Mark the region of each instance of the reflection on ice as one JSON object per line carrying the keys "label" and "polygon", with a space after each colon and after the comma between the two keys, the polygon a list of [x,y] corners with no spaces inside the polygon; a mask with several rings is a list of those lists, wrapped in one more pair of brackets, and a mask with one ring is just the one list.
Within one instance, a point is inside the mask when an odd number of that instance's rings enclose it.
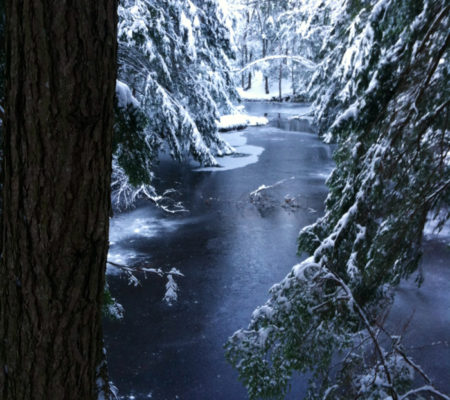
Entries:
{"label": "reflection on ice", "polygon": [[108,263],[107,273],[111,275],[117,275],[121,273],[121,269],[112,265],[115,264],[130,267],[141,261],[148,261],[150,256],[147,254],[138,253],[134,248],[133,242],[161,236],[177,230],[180,226],[194,222],[196,221],[191,218],[176,218],[164,216],[152,207],[145,207],[115,216],[110,222],[110,246],[108,254]]}
{"label": "reflection on ice", "polygon": [[149,238],[157,236],[161,233],[175,231],[180,224],[186,223],[186,219],[180,220],[168,219],[164,219],[159,216],[149,216],[142,212],[142,210],[135,210],[135,211],[125,214],[120,215],[112,219],[110,225],[110,240],[111,244],[135,237],[142,237]]}
{"label": "reflection on ice", "polygon": [[330,176],[333,170],[332,168],[329,169],[324,172],[322,172],[320,171],[311,173],[310,175],[315,178],[319,178],[326,182],[327,180]]}
{"label": "reflection on ice", "polygon": [[138,254],[134,251],[126,250],[122,248],[111,248],[108,254],[107,274],[110,275],[120,275],[123,271],[119,268],[113,264],[128,266],[136,263],[139,259],[143,258],[148,259],[148,255]]}

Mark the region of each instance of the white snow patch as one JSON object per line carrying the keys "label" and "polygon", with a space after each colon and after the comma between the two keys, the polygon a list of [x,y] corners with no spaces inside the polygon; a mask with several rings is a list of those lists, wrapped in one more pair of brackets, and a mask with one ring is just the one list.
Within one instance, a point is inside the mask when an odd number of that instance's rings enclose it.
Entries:
{"label": "white snow patch", "polygon": [[260,347],[264,347],[270,335],[274,328],[271,326],[267,327],[260,328],[257,332],[258,334],[258,343]]}
{"label": "white snow patch", "polygon": [[[273,82],[269,79],[269,94],[265,94],[265,88],[264,77],[262,71],[254,71],[252,79],[252,85],[251,89],[245,90],[242,88],[236,88],[242,100],[270,100],[275,97],[279,97],[278,82],[279,81]],[[289,96],[293,94],[291,82],[283,78],[282,83],[282,96]]]}
{"label": "white snow patch", "polygon": [[[119,246],[111,246],[107,259],[109,263],[110,262],[115,264],[127,266],[135,261],[140,255],[132,250],[127,250],[123,249]],[[119,268],[115,266],[108,263],[106,271],[107,275],[120,275],[123,271]]]}
{"label": "white snow patch", "polygon": [[174,279],[173,278],[172,274],[168,274],[167,279],[166,288],[165,286],[166,291],[163,299],[169,306],[173,304],[173,303],[177,301],[178,296],[177,291],[178,293],[178,286]]}
{"label": "white snow patch", "polygon": [[297,279],[302,281],[306,281],[308,280],[306,276],[305,277],[305,272],[310,268],[319,268],[318,264],[314,262],[314,257],[312,256],[302,262],[302,263],[298,264],[293,267],[292,272]]}
{"label": "white snow patch", "polygon": [[133,95],[129,86],[123,82],[116,80],[116,95],[118,103],[118,107],[121,108],[127,108],[128,105],[131,105],[137,108],[141,106],[139,102]]}
{"label": "white snow patch", "polygon": [[107,306],[108,310],[108,314],[114,319],[116,320],[120,320],[123,319],[124,314],[124,310],[123,306],[119,303],[116,302],[114,298],[114,303]]}
{"label": "white snow patch", "polygon": [[228,115],[221,116],[219,121],[217,121],[217,126],[219,130],[225,130],[227,131],[236,129],[240,129],[244,128],[248,126],[258,126],[267,125],[269,122],[266,117],[260,117],[252,116],[244,114],[234,114]]}
{"label": "white snow patch", "polygon": [[196,53],[195,38],[193,34],[193,29],[191,21],[187,18],[184,12],[182,11],[181,13],[180,26],[187,34],[187,42],[188,50],[191,56],[194,58],[196,57]]}
{"label": "white snow patch", "polygon": [[358,115],[359,109],[359,102],[355,102],[348,107],[336,120],[332,125],[330,129],[331,130],[337,127],[343,122],[351,118],[356,119]]}
{"label": "white snow patch", "polygon": [[269,319],[273,316],[274,312],[273,308],[267,305],[263,305],[255,309],[253,313],[252,314],[252,319],[265,318],[269,318]]}
{"label": "white snow patch", "polygon": [[257,146],[247,145],[247,140],[245,136],[245,131],[241,131],[237,132],[233,132],[224,134],[220,136],[235,149],[236,153],[232,155],[228,155],[217,159],[220,165],[219,167],[204,167],[193,169],[197,172],[216,171],[226,171],[245,167],[251,164],[257,163],[261,154],[264,152],[264,148]]}

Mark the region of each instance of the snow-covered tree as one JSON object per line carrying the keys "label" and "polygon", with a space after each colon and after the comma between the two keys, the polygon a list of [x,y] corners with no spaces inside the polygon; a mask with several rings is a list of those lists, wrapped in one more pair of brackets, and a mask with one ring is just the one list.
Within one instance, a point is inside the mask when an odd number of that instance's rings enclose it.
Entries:
{"label": "snow-covered tree", "polygon": [[[264,78],[265,91],[268,95],[270,91],[269,84],[269,79],[278,72],[278,63],[264,61],[267,57],[280,54],[284,54],[284,45],[280,40],[280,33],[281,31],[278,18],[281,13],[287,9],[288,5],[288,0],[263,0],[259,1],[243,0],[237,0],[233,3],[239,5],[235,8],[240,14],[236,31],[236,43],[241,54],[240,65],[243,68],[241,78],[242,86],[245,90],[251,88],[251,70],[247,70],[246,65],[255,61],[261,60],[253,64],[253,68],[262,71]],[[245,74],[249,73],[247,80]]]}
{"label": "snow-covered tree", "polygon": [[[238,56],[236,61],[240,68],[244,69],[247,65],[256,58],[258,58],[257,52],[258,44],[255,43],[254,38],[256,36],[254,32],[254,26],[250,22],[253,15],[250,8],[251,0],[233,0],[228,6],[232,16],[231,23],[234,36],[234,43],[236,47],[236,52]],[[240,75],[240,86],[246,90],[251,89],[252,85],[252,71],[247,71],[243,70]]]}
{"label": "snow-covered tree", "polygon": [[[219,115],[230,111],[236,96],[230,70],[229,59],[234,57],[229,18],[216,0],[120,0],[118,37],[119,45],[119,78],[116,89],[117,96],[113,161],[112,198],[114,205],[119,208],[129,206],[138,197],[142,195],[151,199],[167,210],[176,210],[179,206],[170,197],[158,194],[152,185],[153,171],[160,150],[169,152],[176,159],[191,157],[205,165],[218,165],[216,157],[231,153],[233,149],[220,138],[217,132],[216,121]],[[0,118],[3,119],[4,81],[0,80]],[[4,74],[5,54],[3,44],[0,48],[0,77]],[[4,30],[4,8],[0,5],[0,35]]]}
{"label": "snow-covered tree", "polygon": [[279,98],[283,95],[281,88],[282,81],[290,81],[293,94],[298,94],[297,98],[309,98],[309,94],[306,90],[311,77],[312,72],[315,68],[313,63],[320,60],[321,49],[324,39],[329,33],[341,8],[340,3],[321,0],[292,0],[276,1],[268,0],[262,1],[237,0],[233,2],[235,11],[238,15],[236,27],[236,41],[240,55],[239,66],[242,71],[240,78],[240,84],[244,90],[250,89],[252,85],[252,72],[259,70],[263,73],[265,90],[268,95],[270,88],[270,83],[277,83]]}
{"label": "snow-covered tree", "polygon": [[279,33],[280,41],[285,45],[285,54],[293,56],[287,59],[288,68],[293,94],[301,96],[301,98],[310,98],[310,93],[306,90],[310,81],[313,70],[312,68],[305,68],[304,63],[299,63],[295,56],[300,56],[315,63],[319,63],[323,54],[321,51],[325,38],[328,37],[342,6],[339,2],[335,1],[313,0],[289,0],[285,11],[281,12],[277,18],[280,31]]}
{"label": "snow-covered tree", "polygon": [[[433,387],[429,379],[402,349],[401,338],[385,331],[381,323],[383,313],[392,298],[392,290],[399,281],[415,272],[420,258],[423,227],[428,215],[439,213],[442,224],[448,217],[450,171],[448,155],[450,151],[449,119],[450,93],[449,76],[450,8],[445,0],[369,0],[365,1],[345,1],[325,44],[326,55],[314,78],[316,119],[326,140],[337,142],[336,167],[327,183],[330,189],[324,217],[300,231],[299,252],[307,251],[312,256],[294,268],[284,280],[272,288],[269,302],[255,311],[248,329],[237,331],[227,345],[227,357],[238,370],[252,398],[284,397],[293,371],[312,372],[311,399],[390,399],[449,398]],[[424,381],[423,386],[413,387],[413,374]],[[341,362],[331,371],[330,366],[332,358],[338,356]]]}
{"label": "snow-covered tree", "polygon": [[165,198],[157,196],[150,183],[152,178],[152,165],[156,162],[158,150],[168,151],[176,160],[189,156],[206,165],[219,165],[215,157],[231,153],[233,149],[217,135],[216,120],[220,114],[230,110],[235,95],[229,71],[229,57],[233,57],[230,35],[222,10],[214,0],[200,1],[192,0],[124,0],[119,7],[119,81],[117,86],[118,104],[117,132],[113,162],[113,202],[117,205],[131,203],[136,196],[143,194],[159,202]]}

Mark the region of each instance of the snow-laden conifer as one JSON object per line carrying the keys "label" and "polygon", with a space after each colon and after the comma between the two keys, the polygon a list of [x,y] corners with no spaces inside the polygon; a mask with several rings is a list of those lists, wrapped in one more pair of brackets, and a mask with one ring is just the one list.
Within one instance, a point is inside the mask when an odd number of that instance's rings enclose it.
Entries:
{"label": "snow-laden conifer", "polygon": [[[420,257],[423,227],[428,217],[440,209],[441,223],[448,218],[450,141],[449,128],[449,56],[450,34],[449,5],[443,0],[345,1],[323,46],[326,53],[312,81],[315,97],[316,120],[325,139],[337,143],[336,166],[327,183],[330,189],[324,217],[300,231],[299,251],[311,253],[311,257],[295,267],[282,282],[272,287],[269,301],[254,312],[249,328],[236,332],[227,344],[227,354],[247,387],[251,398],[283,398],[294,370],[313,373],[309,399],[381,399],[450,398],[434,387],[421,368],[405,352],[400,337],[385,331],[382,322],[395,285],[416,271]],[[330,370],[332,358],[339,363]],[[411,387],[419,381],[423,380],[423,386]]]}
{"label": "snow-laden conifer", "polygon": [[[211,166],[218,165],[216,157],[231,153],[231,147],[218,136],[216,124],[218,117],[231,109],[234,93],[229,72],[229,57],[233,56],[231,49],[230,34],[222,11],[215,1],[176,0],[123,0],[119,7],[119,25],[118,29],[119,51],[118,115],[116,126],[116,146],[113,161],[113,200],[116,205],[129,205],[137,196],[144,195],[158,202],[164,200],[157,196],[151,184],[153,167],[159,150],[168,151],[173,158],[180,160],[186,157],[191,157],[205,165]],[[134,101],[122,101],[127,86]]]}

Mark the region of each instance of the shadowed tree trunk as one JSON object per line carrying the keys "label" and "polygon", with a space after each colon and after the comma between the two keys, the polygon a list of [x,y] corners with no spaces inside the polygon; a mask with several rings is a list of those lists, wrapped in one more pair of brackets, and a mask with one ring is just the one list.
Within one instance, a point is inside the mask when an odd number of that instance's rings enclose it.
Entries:
{"label": "shadowed tree trunk", "polygon": [[[279,100],[281,103],[282,99],[282,90],[283,70],[283,65],[287,65],[287,57],[289,53],[287,47],[285,52],[286,58],[280,60],[279,69],[279,77],[278,81],[279,91]],[[280,54],[282,54],[282,47],[281,42],[279,48]]]}
{"label": "shadowed tree trunk", "polygon": [[[279,100],[281,103],[282,99],[282,87],[283,69],[283,60],[280,60],[279,69],[278,85],[279,93]],[[280,47],[281,49],[281,46]]]}
{"label": "shadowed tree trunk", "polygon": [[[241,67],[244,68],[246,64],[247,54],[246,56],[247,50],[246,44],[245,46],[244,44],[242,51],[242,56]],[[241,75],[241,86],[244,90],[245,88],[245,72],[242,72]]]}
{"label": "shadowed tree trunk", "polygon": [[[246,67],[245,66],[248,62],[248,56],[247,35],[247,30],[249,26],[250,18],[250,13],[246,11],[246,17],[247,23],[243,37],[242,59],[242,68]],[[245,79],[245,72],[242,72],[241,77],[241,85],[242,89],[246,90]]]}
{"label": "shadowed tree trunk", "polygon": [[101,320],[101,309],[108,242],[113,104],[116,72],[116,50],[117,0],[72,0],[62,1],[40,0],[6,0],[6,117],[4,133],[4,163],[2,255],[0,267],[0,400],[58,399],[95,400],[104,385],[97,377],[104,366]]}
{"label": "shadowed tree trunk", "polygon": [[[262,46],[262,56],[263,60],[267,55],[267,51],[268,41],[264,36]],[[265,73],[264,75],[264,79],[265,93],[268,94],[270,93],[269,86],[269,79],[267,75]]]}
{"label": "shadowed tree trunk", "polygon": [[[247,83],[247,87],[246,85],[245,90],[250,90],[252,87],[252,73],[251,68],[248,73]],[[250,63],[253,59],[253,53],[254,52],[250,51],[248,59],[248,63]]]}
{"label": "shadowed tree trunk", "polygon": [[[247,32],[246,32],[244,37],[245,55],[245,65],[250,62],[252,61],[253,55],[251,49],[249,53],[247,42]],[[248,73],[248,79],[247,84],[245,87],[244,84],[245,78],[243,78],[243,86],[242,86],[244,90],[250,90],[252,86],[252,73],[250,69]],[[247,30],[250,25],[250,13],[248,12],[246,13],[247,19],[247,24],[246,28]],[[243,73],[243,77],[244,75],[246,73]]]}

